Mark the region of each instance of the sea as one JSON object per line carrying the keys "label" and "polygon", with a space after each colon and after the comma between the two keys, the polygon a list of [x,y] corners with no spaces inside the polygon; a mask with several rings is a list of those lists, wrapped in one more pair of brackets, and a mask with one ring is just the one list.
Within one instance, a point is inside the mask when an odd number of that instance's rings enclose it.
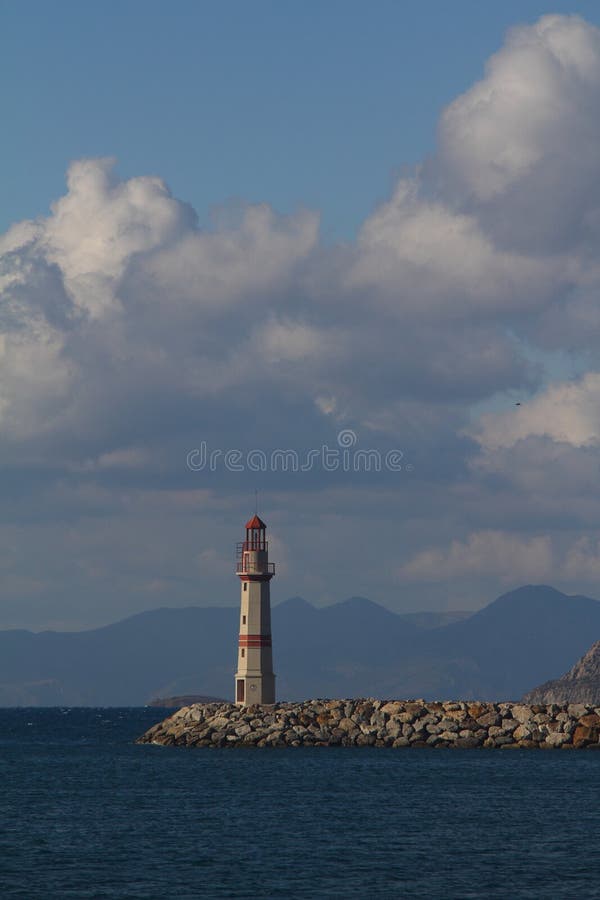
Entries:
{"label": "sea", "polygon": [[535,751],[345,748],[238,749],[191,749],[134,744],[136,738],[167,713],[159,709],[0,709],[0,897],[48,900],[55,898],[176,898],[461,898],[600,898],[600,753],[592,751]]}

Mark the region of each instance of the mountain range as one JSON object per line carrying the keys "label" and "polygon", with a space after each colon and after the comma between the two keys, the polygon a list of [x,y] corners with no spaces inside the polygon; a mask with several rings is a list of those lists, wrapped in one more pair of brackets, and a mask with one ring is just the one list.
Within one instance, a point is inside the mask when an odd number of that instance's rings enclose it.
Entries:
{"label": "mountain range", "polygon": [[[296,700],[311,697],[342,697],[371,696],[393,698],[512,700],[567,670],[600,635],[600,602],[583,596],[568,596],[548,586],[525,586],[503,595],[475,614],[399,614],[359,596],[319,609],[301,598],[291,598],[272,609],[274,656],[278,699]],[[0,706],[114,706],[145,705],[156,697],[196,694],[231,697],[237,650],[238,608],[189,607],[180,609],[164,608],[144,612],[98,629],[72,633],[0,630]]]}

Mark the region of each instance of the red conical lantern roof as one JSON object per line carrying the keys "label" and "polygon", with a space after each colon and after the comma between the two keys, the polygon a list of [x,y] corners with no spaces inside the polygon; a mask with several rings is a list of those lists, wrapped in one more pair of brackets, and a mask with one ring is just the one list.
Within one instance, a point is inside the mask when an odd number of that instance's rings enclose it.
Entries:
{"label": "red conical lantern roof", "polygon": [[259,518],[257,514],[256,514],[246,523],[245,528],[248,529],[266,529],[266,524]]}

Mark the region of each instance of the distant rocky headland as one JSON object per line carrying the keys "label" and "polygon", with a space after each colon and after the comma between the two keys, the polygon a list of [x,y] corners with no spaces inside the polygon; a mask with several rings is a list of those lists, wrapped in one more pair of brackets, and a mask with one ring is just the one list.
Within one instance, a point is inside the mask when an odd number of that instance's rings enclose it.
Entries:
{"label": "distant rocky headland", "polygon": [[575,665],[564,675],[560,678],[546,682],[525,695],[524,702],[529,703],[584,703],[596,705],[600,705],[600,641],[597,641]]}
{"label": "distant rocky headland", "polygon": [[600,708],[582,704],[526,704],[522,703],[394,701],[367,699],[347,700],[310,700],[298,703],[279,703],[272,706],[241,707],[228,703],[195,704],[181,709],[151,728],[138,739],[138,743],[195,747],[264,747],[343,746],[469,748],[600,748]]}

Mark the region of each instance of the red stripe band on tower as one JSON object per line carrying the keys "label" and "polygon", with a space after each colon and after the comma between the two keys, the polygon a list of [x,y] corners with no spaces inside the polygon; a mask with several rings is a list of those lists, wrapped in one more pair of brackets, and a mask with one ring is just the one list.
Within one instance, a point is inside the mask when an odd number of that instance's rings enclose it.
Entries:
{"label": "red stripe band on tower", "polygon": [[260,635],[248,634],[246,635],[239,635],[239,646],[242,647],[254,648],[267,647],[271,647],[272,643],[271,635]]}

